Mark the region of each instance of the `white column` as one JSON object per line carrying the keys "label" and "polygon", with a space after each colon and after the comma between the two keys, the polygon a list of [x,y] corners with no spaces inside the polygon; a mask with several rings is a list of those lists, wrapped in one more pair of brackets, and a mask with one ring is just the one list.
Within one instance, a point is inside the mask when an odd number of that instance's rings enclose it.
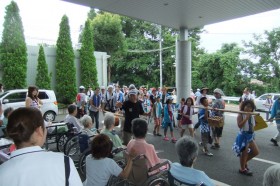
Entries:
{"label": "white column", "polygon": [[188,38],[188,30],[181,27],[180,32],[180,37],[177,41],[176,46],[176,78],[177,98],[177,103],[179,103],[181,98],[186,98],[190,96],[191,84],[191,42],[187,40]]}

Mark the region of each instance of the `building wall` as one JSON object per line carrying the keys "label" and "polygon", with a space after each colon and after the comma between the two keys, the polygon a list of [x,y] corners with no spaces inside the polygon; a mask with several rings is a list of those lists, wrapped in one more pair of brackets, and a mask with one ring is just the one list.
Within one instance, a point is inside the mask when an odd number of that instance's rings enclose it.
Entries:
{"label": "building wall", "polygon": [[[27,70],[27,85],[35,85],[35,81],[37,72],[37,66],[38,62],[37,62],[39,51],[39,46],[27,46],[28,57]],[[98,84],[101,86],[102,85],[107,86],[107,60],[108,56],[106,52],[94,52],[94,55],[96,59],[97,71]],[[49,73],[52,73],[51,86],[52,89],[55,89],[56,79],[55,62],[56,64],[56,48],[54,47],[44,47],[45,57],[46,55],[46,61],[48,65],[48,69]],[[80,76],[81,72],[80,67],[80,58],[79,53],[76,49],[74,52],[75,56],[74,65],[75,63],[76,71],[76,82],[78,88],[81,84],[80,85],[81,80]],[[86,86],[88,85],[83,85]]]}

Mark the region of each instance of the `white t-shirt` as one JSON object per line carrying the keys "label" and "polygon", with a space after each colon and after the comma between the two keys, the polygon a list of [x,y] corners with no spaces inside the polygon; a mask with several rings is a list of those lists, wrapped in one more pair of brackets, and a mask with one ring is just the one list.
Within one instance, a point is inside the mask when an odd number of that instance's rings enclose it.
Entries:
{"label": "white t-shirt", "polygon": [[[51,186],[65,186],[65,174],[64,155],[61,153],[56,153],[44,150],[38,146],[33,146],[31,147],[23,148],[15,151],[11,153],[11,158],[0,166],[0,186],[26,186],[30,185]],[[82,186],[82,182],[78,173],[71,158],[69,159],[70,167],[69,186]]]}
{"label": "white t-shirt", "polygon": [[88,155],[86,158],[86,175],[87,179],[84,184],[84,186],[104,186],[107,184],[110,177],[112,175],[117,176],[115,177],[119,176],[122,171],[122,170],[114,160],[109,158],[97,159],[92,158],[92,155]]}

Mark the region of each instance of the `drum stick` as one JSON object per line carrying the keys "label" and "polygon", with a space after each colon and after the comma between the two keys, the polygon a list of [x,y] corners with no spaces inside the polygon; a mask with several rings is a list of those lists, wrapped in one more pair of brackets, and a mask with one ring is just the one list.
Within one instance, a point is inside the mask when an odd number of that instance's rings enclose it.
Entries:
{"label": "drum stick", "polygon": [[[226,112],[237,113],[245,114],[256,115],[260,115],[260,113],[255,112],[251,112],[237,111],[232,110],[220,109],[215,109],[211,107],[208,107],[208,110],[214,110]],[[196,108],[205,109],[205,107],[199,106],[193,106],[191,107]]]}

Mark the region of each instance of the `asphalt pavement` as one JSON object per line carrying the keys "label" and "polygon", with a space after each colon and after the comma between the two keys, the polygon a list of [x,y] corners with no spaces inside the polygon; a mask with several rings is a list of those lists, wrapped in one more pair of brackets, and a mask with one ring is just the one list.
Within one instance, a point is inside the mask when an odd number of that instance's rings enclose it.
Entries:
{"label": "asphalt pavement", "polygon": [[[231,113],[225,113],[225,124],[221,141],[221,148],[217,150],[215,149],[209,149],[215,155],[212,157],[205,156],[201,150],[200,150],[198,158],[194,165],[194,168],[204,171],[211,179],[219,181],[215,183],[219,185],[246,186],[262,186],[263,176],[266,169],[271,166],[280,162],[280,147],[273,146],[270,140],[277,133],[276,124],[268,124],[268,128],[256,131],[256,142],[259,148],[260,154],[254,159],[249,162],[248,166],[253,172],[253,176],[245,176],[238,173],[239,167],[240,167],[239,160],[231,149],[239,129],[236,122],[237,114]],[[175,151],[175,144],[170,141],[164,141],[162,137],[154,136],[152,135],[153,127],[153,121],[149,126],[149,131],[146,140],[150,143],[154,145],[159,157],[164,159],[168,159],[173,162],[177,162],[179,161]],[[177,126],[174,130],[175,137],[178,139],[180,135],[179,134],[180,130]],[[226,109],[238,110],[238,107],[233,105],[227,105]],[[200,141],[200,133],[198,129],[194,135],[198,142]],[[66,115],[59,115],[56,120],[62,120]],[[195,114],[193,117],[193,123],[197,123],[197,118]],[[265,113],[261,113],[261,117],[265,118]],[[100,121],[102,121],[102,114],[100,114]],[[115,130],[120,130],[117,126]],[[163,130],[161,129],[161,133],[163,134]],[[186,136],[188,133],[184,132]]]}

